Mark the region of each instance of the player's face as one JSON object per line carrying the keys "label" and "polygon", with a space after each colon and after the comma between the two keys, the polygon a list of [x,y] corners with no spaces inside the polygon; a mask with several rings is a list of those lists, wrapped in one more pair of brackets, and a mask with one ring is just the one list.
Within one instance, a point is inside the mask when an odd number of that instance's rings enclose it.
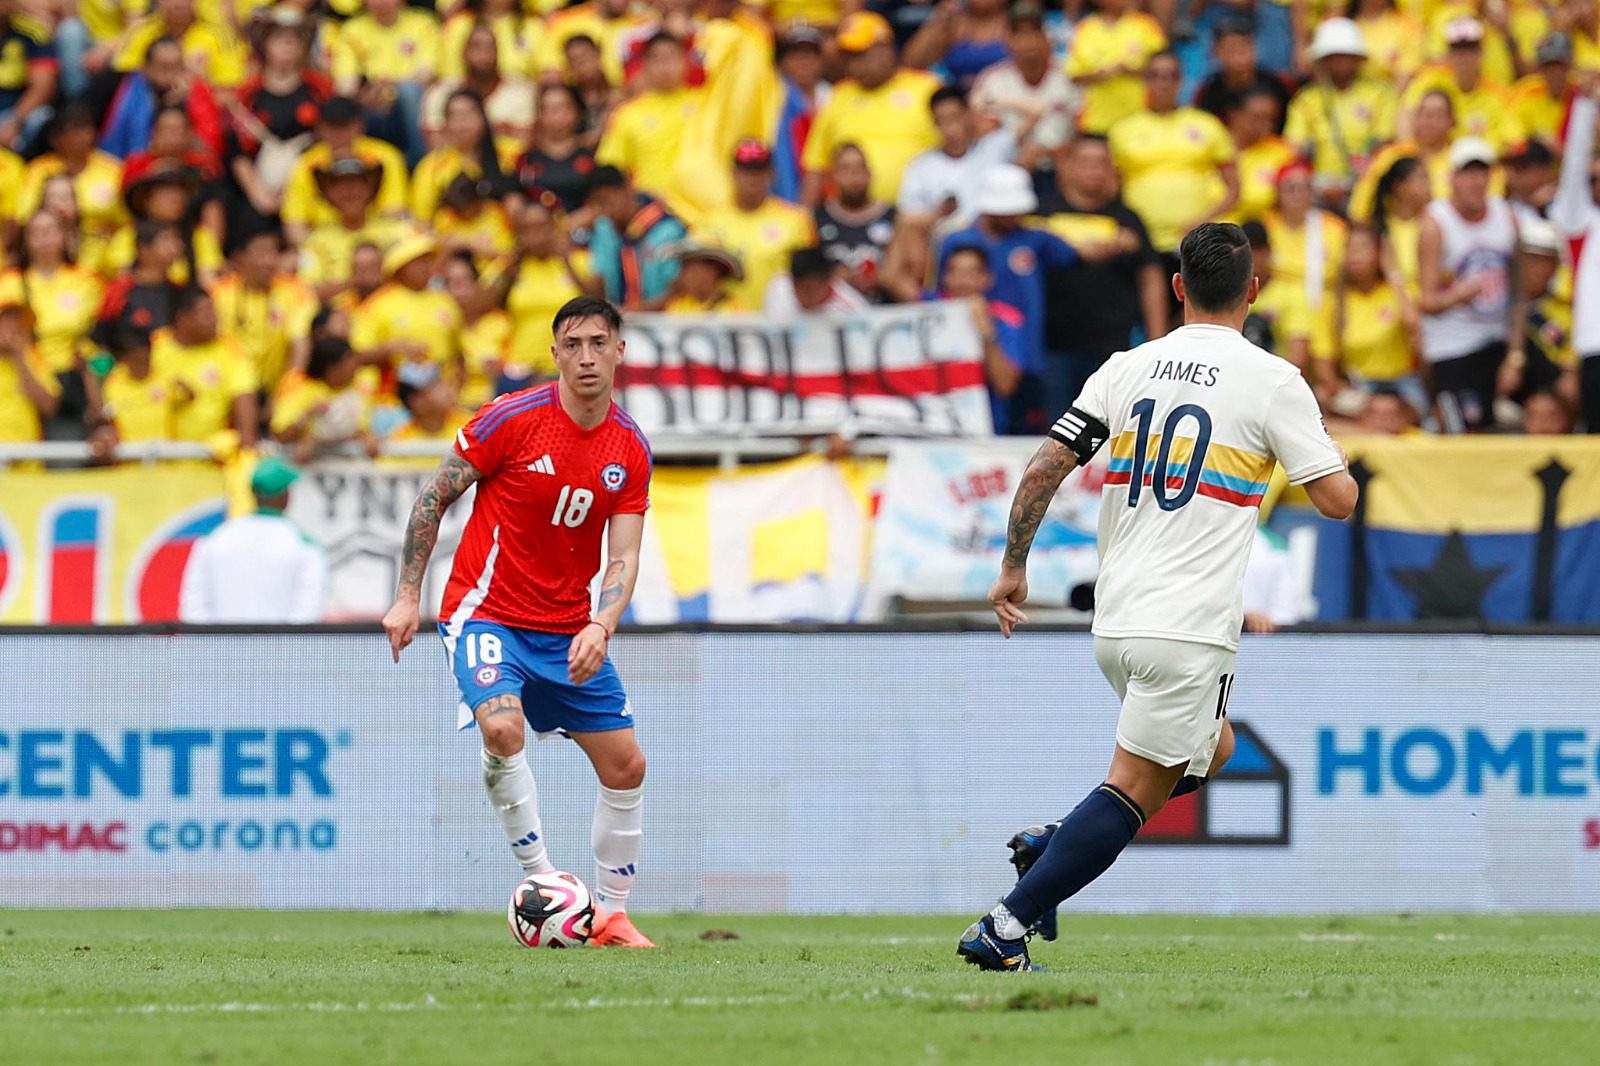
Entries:
{"label": "player's face", "polygon": [[551,350],[564,386],[580,399],[595,399],[608,395],[611,391],[616,369],[622,360],[625,342],[602,318],[591,316],[564,322]]}

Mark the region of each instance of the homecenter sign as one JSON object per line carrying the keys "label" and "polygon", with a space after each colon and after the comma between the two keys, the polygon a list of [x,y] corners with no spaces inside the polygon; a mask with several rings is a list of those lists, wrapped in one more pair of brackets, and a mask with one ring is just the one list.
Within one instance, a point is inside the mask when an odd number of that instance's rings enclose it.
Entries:
{"label": "homecenter sign", "polygon": [[1389,790],[1413,796],[1430,796],[1449,791],[1472,796],[1501,791],[1522,796],[1573,797],[1600,795],[1600,739],[1580,728],[1523,729],[1514,731],[1476,729],[1449,730],[1431,725],[1399,730],[1322,728],[1318,733],[1318,791],[1325,795],[1353,792],[1374,796]]}

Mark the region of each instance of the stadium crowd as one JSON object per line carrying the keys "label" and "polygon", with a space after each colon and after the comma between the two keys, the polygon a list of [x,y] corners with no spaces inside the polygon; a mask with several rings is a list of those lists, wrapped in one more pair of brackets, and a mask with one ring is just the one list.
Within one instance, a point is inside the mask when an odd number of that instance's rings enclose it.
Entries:
{"label": "stadium crowd", "polygon": [[1167,283],[1181,234],[1207,218],[1245,224],[1265,283],[1248,328],[1252,339],[1301,367],[1334,422],[1382,433],[1600,429],[1600,251],[1581,257],[1580,238],[1600,226],[1593,144],[1600,65],[1600,3],[1574,0],[1066,0],[1064,11],[1028,0],[771,0],[768,7],[713,0],[448,0],[412,5],[386,0],[0,0],[0,209],[7,259],[0,281],[0,440],[88,439],[103,459],[115,442],[173,438],[225,447],[275,438],[302,459],[323,448],[377,447],[382,437],[447,439],[489,397],[551,376],[549,318],[572,295],[603,294],[626,309],[697,315],[753,310],[782,316],[938,298],[973,302],[998,432],[1040,432],[1108,355],[1180,321]]}

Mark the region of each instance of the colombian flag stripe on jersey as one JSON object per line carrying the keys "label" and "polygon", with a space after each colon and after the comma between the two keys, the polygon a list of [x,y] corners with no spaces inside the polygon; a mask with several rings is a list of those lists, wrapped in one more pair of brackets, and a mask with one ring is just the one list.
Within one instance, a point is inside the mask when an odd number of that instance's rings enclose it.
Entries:
{"label": "colombian flag stripe on jersey", "polygon": [[[1274,459],[1243,449],[1212,443],[1207,448],[1195,493],[1241,506],[1254,507],[1259,505],[1267,489],[1275,463]],[[1136,433],[1124,430],[1113,443],[1106,485],[1128,485],[1132,478]],[[1181,491],[1188,474],[1189,463],[1194,451],[1195,439],[1187,437],[1174,437],[1164,473],[1167,490],[1174,492]],[[1160,451],[1160,434],[1151,434],[1142,471],[1142,483],[1147,486],[1153,481],[1155,463]]]}

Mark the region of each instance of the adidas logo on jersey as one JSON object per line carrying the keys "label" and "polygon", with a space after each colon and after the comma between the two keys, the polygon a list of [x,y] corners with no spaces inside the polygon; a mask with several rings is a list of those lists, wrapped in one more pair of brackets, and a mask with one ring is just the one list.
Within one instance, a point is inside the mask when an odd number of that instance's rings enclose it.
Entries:
{"label": "adidas logo on jersey", "polygon": [[553,475],[556,473],[552,457],[547,453],[538,460],[532,463],[528,464],[527,469],[532,472]]}

